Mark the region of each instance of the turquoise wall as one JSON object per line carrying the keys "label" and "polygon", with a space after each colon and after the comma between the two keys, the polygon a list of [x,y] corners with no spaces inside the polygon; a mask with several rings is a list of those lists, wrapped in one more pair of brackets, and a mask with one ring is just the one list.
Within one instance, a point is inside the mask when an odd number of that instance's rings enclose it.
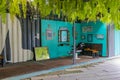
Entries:
{"label": "turquoise wall", "polygon": [[[58,21],[50,20],[43,20],[41,21],[42,31],[41,29],[42,33],[41,31],[42,39],[42,46],[47,46],[49,50],[50,58],[54,58],[67,56],[70,54],[67,54],[71,51],[73,43],[73,35],[72,30],[73,24],[69,22]],[[63,44],[66,44],[62,46],[58,45],[62,43],[59,43],[58,40],[58,30],[62,27],[67,28],[69,32],[70,37],[70,41],[68,42],[64,42]],[[52,30],[52,34],[53,34],[52,40],[47,40],[46,37],[46,29],[48,29]],[[76,43],[79,43],[80,41],[80,30],[79,32],[80,28],[80,24],[75,24],[76,28],[77,31],[79,31],[75,34],[77,34],[77,38]],[[67,44],[69,44],[69,45],[65,45]]]}
{"label": "turquoise wall", "polygon": [[115,56],[116,56],[120,55],[120,30],[115,30]]}
{"label": "turquoise wall", "polygon": [[81,42],[81,30],[80,32],[81,28],[81,24],[77,23],[75,24],[76,30],[76,45]]}
{"label": "turquoise wall", "polygon": [[[106,24],[103,23],[99,21],[95,22],[97,23],[93,22],[91,22],[85,23],[87,22],[81,23],[81,33],[79,34],[84,35],[85,35],[85,39],[83,41],[81,38],[81,42],[88,43],[101,43],[103,46],[102,45],[103,49],[101,55],[103,56],[107,56],[107,29]],[[82,27],[86,27],[87,26],[91,26],[92,27],[92,31],[88,32],[84,32],[82,31]],[[88,34],[92,34],[93,36],[93,41],[92,42],[88,42],[87,40],[87,36]],[[104,35],[104,39],[98,39],[96,38],[96,34],[103,34]]]}
{"label": "turquoise wall", "polygon": [[[73,44],[73,35],[72,30],[73,32],[72,28],[73,30],[73,24],[69,22],[58,21],[50,20],[42,20],[41,22],[42,30],[41,28],[42,33],[41,31],[42,39],[42,46],[44,46],[48,47],[50,56],[50,58],[54,58],[68,56],[70,55],[68,54],[71,50],[73,47],[72,48]],[[107,39],[106,41],[107,37],[107,30],[106,25],[98,21],[96,23],[92,22],[86,23],[77,23],[75,24],[76,30],[76,46],[79,42],[90,43],[101,43],[103,45],[103,49],[101,53],[102,56],[107,56],[107,41],[106,43]],[[70,39],[69,40],[71,41],[67,42],[63,42],[64,45],[62,46],[58,45],[61,44],[58,40],[58,33],[60,32],[58,32],[61,27],[67,28],[69,32]],[[53,35],[51,40],[47,40],[46,35],[46,31],[47,29],[51,30]],[[82,32],[82,27],[87,27],[85,26],[90,26],[92,27],[92,31],[90,32]],[[88,42],[87,39],[87,34],[93,34],[93,40],[92,42]],[[102,34],[104,35],[104,39],[98,39],[96,38],[96,34]],[[85,39],[83,40],[81,39],[81,35],[85,35]],[[65,45],[68,44],[70,45]]]}

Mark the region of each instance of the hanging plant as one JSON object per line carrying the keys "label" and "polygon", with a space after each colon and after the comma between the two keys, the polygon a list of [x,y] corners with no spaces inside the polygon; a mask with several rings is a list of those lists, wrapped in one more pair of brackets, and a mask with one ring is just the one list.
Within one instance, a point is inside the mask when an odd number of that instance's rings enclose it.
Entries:
{"label": "hanging plant", "polygon": [[23,17],[26,18],[27,4],[27,0],[21,0],[19,4],[21,4],[22,7]]}
{"label": "hanging plant", "polygon": [[[59,19],[62,15],[63,18],[65,15],[66,20],[69,21],[73,22],[77,19],[84,21],[86,20],[88,21],[92,21],[97,22],[95,21],[99,20],[105,23],[109,23],[114,22],[116,29],[120,29],[120,4],[119,6],[120,0],[115,1],[113,0],[34,0],[29,2],[26,0],[1,0],[0,3],[0,15],[2,15],[6,13],[6,1],[10,2],[9,3],[9,7],[8,8],[11,15],[12,20],[14,18],[13,16],[17,15],[17,16],[26,18],[26,15],[30,13],[27,13],[27,10],[31,10],[31,16],[36,15],[34,14],[40,15],[41,18],[45,18],[47,16],[52,12],[53,15],[58,15]],[[30,7],[27,7],[28,2],[30,5]],[[31,9],[26,9],[29,8]]]}
{"label": "hanging plant", "polygon": [[9,3],[9,10],[11,17],[12,21],[13,20],[15,15],[21,16],[21,13],[19,5],[20,7],[19,3],[20,5],[20,0],[11,0]]}
{"label": "hanging plant", "polygon": [[2,21],[5,22],[6,16],[6,7],[7,9],[6,5],[6,1],[4,0],[0,0],[0,16],[2,17]]}
{"label": "hanging plant", "polygon": [[9,11],[12,19],[14,19],[14,16],[17,15],[17,16],[26,18],[26,14],[27,6],[26,8],[27,2],[26,0],[11,0],[9,3]]}

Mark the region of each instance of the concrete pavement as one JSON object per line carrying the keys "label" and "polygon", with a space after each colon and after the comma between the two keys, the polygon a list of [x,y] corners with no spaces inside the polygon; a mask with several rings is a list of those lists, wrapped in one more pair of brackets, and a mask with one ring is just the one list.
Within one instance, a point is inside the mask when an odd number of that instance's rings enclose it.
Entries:
{"label": "concrete pavement", "polygon": [[[70,69],[66,69],[64,73],[67,72],[68,72],[68,74],[57,74],[57,73],[53,75],[39,76],[31,77],[31,80],[120,80],[120,58],[114,58],[116,59],[112,59],[104,62],[103,63],[93,64],[89,66],[89,65],[85,67],[77,67]],[[70,72],[67,71],[73,71],[69,73]]]}

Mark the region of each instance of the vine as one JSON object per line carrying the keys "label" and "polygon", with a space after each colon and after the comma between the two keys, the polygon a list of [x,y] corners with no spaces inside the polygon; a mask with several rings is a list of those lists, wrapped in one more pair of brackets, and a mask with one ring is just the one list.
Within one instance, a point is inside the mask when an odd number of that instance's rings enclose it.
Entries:
{"label": "vine", "polygon": [[2,21],[5,22],[6,16],[6,7],[7,9],[5,0],[1,0],[0,3],[0,16],[2,16]]}
{"label": "vine", "polygon": [[[115,0],[117,1],[111,0],[32,0],[34,1],[23,0],[0,0],[0,15],[5,18],[6,10],[7,7],[9,12],[11,15],[12,20],[14,18],[13,16],[17,15],[17,16],[26,18],[27,13],[28,14],[27,10],[30,10],[26,8],[31,8],[31,17],[32,16],[35,14],[39,14],[41,18],[45,18],[47,16],[52,12],[52,14],[57,15],[58,15],[59,18],[65,16],[65,20],[70,21],[72,22],[76,20],[76,18],[82,21],[95,21],[99,20],[105,23],[109,23],[113,22],[115,25],[116,29],[119,29],[120,31],[120,4],[119,6],[120,0]],[[31,7],[27,7],[27,4],[29,3]],[[9,5],[6,5],[6,2],[8,1],[9,3]],[[35,11],[32,11],[33,10]]]}

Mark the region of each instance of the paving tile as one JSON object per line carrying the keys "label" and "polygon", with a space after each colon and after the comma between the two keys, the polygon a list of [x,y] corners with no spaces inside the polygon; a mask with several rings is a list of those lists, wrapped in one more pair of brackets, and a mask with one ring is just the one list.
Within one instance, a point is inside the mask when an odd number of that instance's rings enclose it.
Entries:
{"label": "paving tile", "polygon": [[59,76],[57,75],[51,75],[47,76],[38,76],[32,77],[29,79],[34,80],[41,80],[44,79],[42,80],[46,79],[57,78]]}
{"label": "paving tile", "polygon": [[[0,79],[7,78],[7,77],[11,77],[15,76],[22,75],[38,71],[48,70],[49,69],[58,67],[62,66],[71,65],[72,63],[72,57],[66,57],[62,58],[49,60],[35,61],[31,61],[19,63],[11,64],[7,64],[3,67],[0,66],[0,73],[1,71],[0,75]],[[92,58],[90,58],[86,56],[80,56],[81,59],[76,61],[78,62],[77,63],[90,61],[91,60],[95,60]]]}
{"label": "paving tile", "polygon": [[[116,64],[117,62],[116,63],[114,62],[119,60],[117,59],[113,60],[115,59],[108,61],[107,61],[103,63],[101,63],[92,67],[82,68],[84,69],[79,68],[78,70],[82,70],[84,72],[78,73],[67,74],[59,75],[59,77],[53,78],[49,80],[120,80],[120,64]],[[76,70],[78,69],[74,69],[72,70]]]}
{"label": "paving tile", "polygon": [[120,74],[117,74],[113,75],[109,75],[99,76],[99,79],[104,80],[109,79],[107,80],[111,79],[118,80],[115,78],[120,78]]}
{"label": "paving tile", "polygon": [[[41,76],[41,75],[33,77],[31,77],[31,80],[42,80],[40,79],[47,80],[120,80],[120,59],[111,59],[113,60],[109,60],[102,63],[94,64],[93,66],[89,66],[82,68],[78,68],[66,69],[66,71],[78,71],[76,70],[80,71],[79,70],[83,72],[72,73],[66,74],[55,75],[49,76],[49,75],[42,77]],[[26,65],[26,67],[31,66],[28,69],[28,70],[32,69],[39,70],[40,68],[44,69],[48,69],[52,67],[56,67],[61,66],[66,64],[64,63],[68,62],[70,65],[71,61],[70,63],[71,58],[70,60],[64,59],[65,60],[60,60],[56,61],[56,60],[46,62],[46,63],[43,64],[45,65],[40,64],[36,63],[38,64],[33,64],[36,66],[32,67],[34,66],[29,64],[30,65]],[[5,72],[4,71],[4,70],[1,69],[1,71]],[[43,60],[42,64],[44,62]],[[20,70],[21,67],[19,67]],[[16,68],[14,69],[18,69],[18,68]],[[26,71],[27,71],[27,70],[25,67]],[[22,68],[24,68],[23,66]],[[49,65],[51,66],[48,66]],[[41,66],[43,67],[40,67]]]}

